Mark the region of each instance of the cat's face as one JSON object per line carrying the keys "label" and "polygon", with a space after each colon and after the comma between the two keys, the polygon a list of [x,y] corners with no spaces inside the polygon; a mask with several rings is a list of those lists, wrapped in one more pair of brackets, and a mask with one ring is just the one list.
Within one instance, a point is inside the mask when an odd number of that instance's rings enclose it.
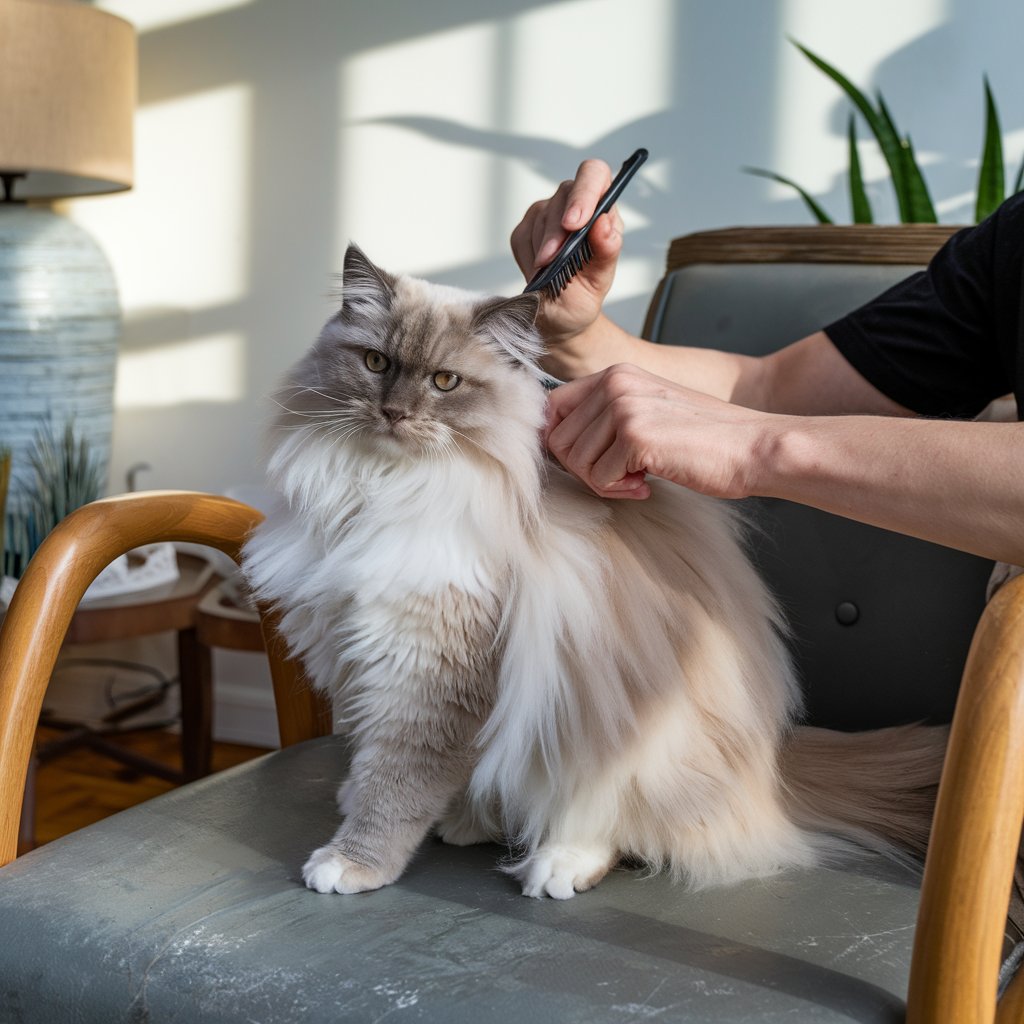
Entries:
{"label": "cat's face", "polygon": [[310,439],[318,438],[329,444],[364,443],[383,453],[420,458],[479,452],[502,458],[502,433],[517,424],[536,431],[544,400],[533,363],[540,347],[533,324],[538,302],[533,294],[507,299],[482,299],[468,293],[410,278],[395,278],[374,266],[355,246],[346,252],[342,308],[324,328],[315,346],[295,368],[276,398],[286,410],[278,425],[289,428],[308,427]]}

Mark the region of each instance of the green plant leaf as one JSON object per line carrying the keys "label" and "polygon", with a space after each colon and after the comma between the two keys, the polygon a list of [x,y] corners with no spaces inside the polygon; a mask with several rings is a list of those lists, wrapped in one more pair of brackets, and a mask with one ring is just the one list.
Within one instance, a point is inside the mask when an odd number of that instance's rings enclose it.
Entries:
{"label": "green plant leaf", "polygon": [[937,223],[937,216],[924,179],[916,159],[909,134],[902,142],[903,175],[909,216],[906,222],[913,223]]}
{"label": "green plant leaf", "polygon": [[848,123],[849,157],[849,188],[851,204],[851,213],[853,222],[858,224],[873,223],[873,214],[867,194],[865,190],[857,146],[855,119],[851,112]]}
{"label": "green plant leaf", "polygon": [[975,221],[979,222],[991,214],[1002,202],[1005,194],[1004,163],[999,117],[987,77],[985,75],[984,82],[986,121],[981,160],[978,177],[975,213]]}
{"label": "green plant leaf", "polygon": [[876,111],[865,95],[839,71],[799,43],[793,40],[795,46],[818,68],[840,86],[865,119],[880,147],[890,171],[902,221],[907,221],[909,212],[906,206],[906,197],[902,184],[904,161],[899,135],[879,96],[880,111]]}
{"label": "green plant leaf", "polygon": [[759,168],[745,167],[743,172],[772,180],[792,188],[797,191],[811,212],[815,216],[819,223],[826,224],[832,224],[832,220],[820,205],[796,182],[780,174]]}
{"label": "green plant leaf", "polygon": [[906,144],[901,137],[883,96],[879,90],[877,97],[880,116],[886,128],[887,133],[891,133],[896,145],[895,154],[895,165],[889,164],[901,222],[910,223],[914,221],[911,191],[907,173]]}

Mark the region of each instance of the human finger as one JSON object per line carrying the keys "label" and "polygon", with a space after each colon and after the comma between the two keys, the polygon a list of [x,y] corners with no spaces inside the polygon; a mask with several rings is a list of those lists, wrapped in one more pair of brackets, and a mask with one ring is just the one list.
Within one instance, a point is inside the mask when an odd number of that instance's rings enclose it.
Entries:
{"label": "human finger", "polygon": [[599,383],[601,372],[564,383],[548,393],[546,408],[546,422],[544,430],[545,443],[553,430],[583,402]]}
{"label": "human finger", "polygon": [[592,290],[600,295],[606,294],[611,287],[616,272],[619,255],[623,244],[621,221],[617,222],[613,214],[609,213],[599,217],[591,229],[588,238],[592,259],[580,270],[579,278],[589,284]]}
{"label": "human finger", "polygon": [[564,210],[561,220],[561,226],[568,231],[573,231],[583,226],[593,214],[601,197],[609,188],[612,178],[611,168],[604,161],[596,159],[587,159],[581,163],[565,199]]}
{"label": "human finger", "polygon": [[615,418],[606,408],[600,415],[589,421],[577,432],[570,425],[561,437],[557,435],[549,441],[549,448],[565,469],[600,497],[642,500],[650,496],[651,491],[643,469],[631,470],[627,468],[630,455],[628,447],[624,446],[619,435]]}
{"label": "human finger", "polygon": [[556,254],[568,235],[561,223],[565,200],[572,183],[567,180],[561,184],[541,215],[536,218],[533,229],[534,268],[538,269],[547,265]]}
{"label": "human finger", "polygon": [[554,257],[570,232],[583,226],[590,219],[601,197],[611,184],[611,171],[607,164],[600,160],[590,159],[581,163],[574,180],[562,182],[552,197],[533,220],[533,243],[535,266],[539,268],[547,265]]}
{"label": "human finger", "polygon": [[631,489],[646,478],[646,467],[637,457],[637,453],[632,441],[622,428],[623,424],[617,423],[614,437],[611,442],[598,456],[590,467],[589,474],[591,485],[604,491],[620,489]]}
{"label": "human finger", "polygon": [[[572,383],[582,385],[552,413],[555,419],[545,438],[546,445],[563,466],[590,486],[593,486],[593,466],[616,440],[617,424],[616,411],[608,386],[609,370]],[[609,476],[608,481],[618,478]]]}
{"label": "human finger", "polygon": [[547,208],[553,200],[545,199],[533,203],[513,230],[510,237],[510,245],[514,258],[525,276],[531,276],[536,267],[536,257],[539,232],[543,234]]}

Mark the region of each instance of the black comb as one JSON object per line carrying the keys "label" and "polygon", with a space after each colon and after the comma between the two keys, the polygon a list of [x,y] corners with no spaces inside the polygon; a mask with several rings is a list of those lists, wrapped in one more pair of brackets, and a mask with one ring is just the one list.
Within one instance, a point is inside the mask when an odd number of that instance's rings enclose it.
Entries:
{"label": "black comb", "polygon": [[625,161],[606,192],[598,203],[589,221],[581,228],[569,235],[551,262],[537,273],[524,289],[524,293],[546,290],[551,298],[556,298],[585,264],[591,260],[593,254],[588,239],[589,232],[598,218],[612,207],[632,177],[648,156],[648,151],[641,147]]}

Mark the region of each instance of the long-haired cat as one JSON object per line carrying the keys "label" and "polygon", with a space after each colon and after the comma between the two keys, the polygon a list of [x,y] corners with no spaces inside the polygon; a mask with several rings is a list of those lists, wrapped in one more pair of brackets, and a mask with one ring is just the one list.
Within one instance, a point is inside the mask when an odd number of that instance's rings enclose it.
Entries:
{"label": "long-haired cat", "polygon": [[354,750],[340,797],[344,820],[333,839],[312,854],[303,871],[307,885],[321,892],[358,892],[394,882],[430,828],[459,845],[503,836],[520,854],[511,869],[528,895],[566,898],[595,884],[623,857],[662,869],[696,887],[812,864],[828,844],[819,829],[922,843],[942,752],[942,732],[909,729],[859,739],[793,728],[800,704],[778,609],[743,552],[738,521],[729,505],[656,480],[648,501],[601,501],[545,457],[540,440],[546,393],[539,382],[535,295],[492,300],[382,271],[353,246],[345,257],[342,306],[281,387],[269,474],[284,500],[245,545],[244,568],[255,596],[282,611],[281,631],[316,686],[331,693]]}

